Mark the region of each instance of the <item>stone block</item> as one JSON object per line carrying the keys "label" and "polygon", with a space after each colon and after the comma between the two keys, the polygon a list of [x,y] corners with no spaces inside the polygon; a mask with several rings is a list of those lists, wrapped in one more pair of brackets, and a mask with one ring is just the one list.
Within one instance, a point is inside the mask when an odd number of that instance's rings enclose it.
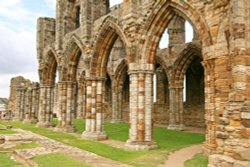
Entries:
{"label": "stone block", "polygon": [[217,138],[222,139],[227,139],[229,137],[228,133],[222,132],[217,132],[216,134]]}
{"label": "stone block", "polygon": [[242,125],[246,127],[246,128],[250,128],[250,119],[242,119]]}
{"label": "stone block", "polygon": [[220,159],[221,155],[217,154],[213,154],[215,155],[210,155],[209,158],[209,164],[214,165],[216,165],[220,163]]}
{"label": "stone block", "polygon": [[241,122],[239,121],[230,120],[230,126],[240,126],[241,124]]}
{"label": "stone block", "polygon": [[226,162],[222,162],[221,165],[221,167],[233,167],[233,164]]}
{"label": "stone block", "polygon": [[250,161],[250,148],[239,148],[241,149],[237,149],[237,152],[240,158],[240,159],[248,161]]}
{"label": "stone block", "polygon": [[233,166],[234,167],[250,167],[250,161],[236,161]]}
{"label": "stone block", "polygon": [[250,112],[242,112],[241,114],[241,118],[246,119],[250,119]]}

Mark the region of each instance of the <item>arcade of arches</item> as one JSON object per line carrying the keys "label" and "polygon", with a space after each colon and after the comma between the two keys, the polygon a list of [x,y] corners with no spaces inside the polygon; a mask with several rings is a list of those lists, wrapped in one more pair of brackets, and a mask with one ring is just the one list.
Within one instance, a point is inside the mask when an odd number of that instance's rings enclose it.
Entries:
{"label": "arcade of arches", "polygon": [[[76,118],[85,118],[86,128],[81,136],[98,140],[108,139],[103,124],[105,119],[115,123],[123,121],[130,124],[129,135],[126,146],[134,150],[146,150],[158,148],[153,138],[153,126],[158,124],[165,126],[170,129],[181,130],[187,127],[197,127],[206,129],[206,140],[204,144],[204,153],[209,156],[209,167],[226,166],[245,167],[250,166],[250,5],[250,0],[223,0],[219,1],[181,0],[147,0],[141,1],[125,0],[120,4],[109,8],[109,1],[98,0],[94,2],[86,0],[57,0],[56,18],[39,18],[37,25],[37,51],[40,81],[39,86],[29,88],[38,103],[33,103],[29,100],[17,100],[27,98],[31,99],[21,84],[16,91],[15,119],[36,121],[38,126],[48,127],[53,126],[53,116],[57,115],[58,123],[55,128],[60,131],[70,132],[74,131],[72,120]],[[185,24],[186,20],[193,26],[194,36],[192,42],[185,42]],[[169,37],[167,48],[160,48],[159,44],[166,29]],[[34,110],[25,110],[21,107],[30,104]],[[37,114],[33,113],[37,107]]]}

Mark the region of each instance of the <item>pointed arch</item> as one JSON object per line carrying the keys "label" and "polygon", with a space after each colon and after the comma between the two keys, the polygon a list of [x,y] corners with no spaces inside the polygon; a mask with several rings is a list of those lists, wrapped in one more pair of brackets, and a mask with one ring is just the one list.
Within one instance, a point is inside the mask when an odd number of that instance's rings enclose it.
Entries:
{"label": "pointed arch", "polygon": [[64,58],[65,57],[63,62],[62,77],[62,81],[74,81],[76,80],[76,76],[77,68],[80,58],[82,54],[82,48],[83,46],[81,42],[77,37],[73,35],[67,44],[66,47],[64,54]]}
{"label": "pointed arch", "polygon": [[96,39],[94,43],[94,49],[90,67],[91,69],[91,75],[96,76],[105,76],[106,74],[106,68],[108,60],[109,55],[114,44],[117,38],[120,37],[120,38],[124,45],[126,54],[127,56],[130,55],[129,47],[129,43],[126,36],[120,27],[115,21],[116,20],[110,17],[107,17],[102,24],[99,32],[96,37]]}
{"label": "pointed arch", "polygon": [[143,34],[144,38],[141,43],[143,44],[143,49],[141,53],[140,57],[142,60],[146,60],[149,64],[153,64],[154,59],[155,61],[156,50],[160,41],[160,39],[165,29],[169,24],[171,20],[174,16],[179,15],[190,22],[197,33],[199,35],[204,46],[208,46],[212,44],[213,42],[211,36],[210,31],[207,24],[205,20],[200,13],[191,6],[188,2],[176,0],[168,1],[161,0],[156,3],[151,16],[149,17],[148,21],[145,26],[145,30]]}
{"label": "pointed arch", "polygon": [[168,64],[163,57],[157,56],[156,59],[155,63],[158,64],[163,68],[166,75],[169,80],[171,74],[169,68],[168,69],[167,64]]}
{"label": "pointed arch", "polygon": [[189,44],[188,44],[186,48],[182,51],[179,58],[175,61],[174,66],[175,68],[173,72],[174,72],[171,79],[171,83],[174,83],[175,85],[182,86],[183,84],[184,77],[187,70],[189,66],[195,58],[199,58],[202,60],[203,60],[201,50],[201,48],[196,45],[194,45],[191,43]]}
{"label": "pointed arch", "polygon": [[126,59],[123,59],[119,64],[117,67],[115,72],[114,77],[117,82],[117,90],[120,85],[121,87],[122,82],[123,84],[126,78],[126,75],[125,75],[128,70],[128,64]]}
{"label": "pointed arch", "polygon": [[43,85],[53,85],[55,83],[56,73],[57,68],[59,60],[58,61],[58,57],[54,49],[49,47],[50,48],[46,48],[42,64],[40,64],[39,74],[40,82]]}

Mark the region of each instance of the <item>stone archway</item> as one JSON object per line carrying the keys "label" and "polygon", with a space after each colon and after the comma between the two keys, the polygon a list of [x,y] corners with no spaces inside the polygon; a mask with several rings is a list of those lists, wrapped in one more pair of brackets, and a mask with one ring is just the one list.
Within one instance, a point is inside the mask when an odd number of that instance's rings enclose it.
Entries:
{"label": "stone archway", "polygon": [[40,86],[39,108],[38,121],[37,126],[44,127],[49,127],[53,126],[53,109],[54,101],[53,97],[55,82],[56,72],[58,64],[58,59],[53,49],[50,49],[45,55],[39,68]]}
{"label": "stone archway", "polygon": [[[126,55],[129,55],[129,44],[125,35],[119,26],[109,16],[103,23],[100,28],[100,30],[96,38],[94,45],[94,50],[92,54],[93,55],[90,64],[90,71],[87,76],[86,81],[87,86],[86,89],[87,93],[86,106],[86,128],[83,133],[83,137],[91,138],[98,140],[106,139],[108,137],[104,131],[103,124],[104,115],[103,106],[103,100],[105,96],[105,82],[107,71],[107,66],[111,50],[117,39],[120,38],[125,48]],[[95,101],[95,103],[91,102]]]}
{"label": "stone archway", "polygon": [[58,124],[56,130],[68,132],[73,132],[74,130],[73,124],[73,120],[76,116],[77,112],[76,111],[76,101],[77,101],[76,97],[77,91],[76,92],[77,84],[77,69],[79,62],[80,58],[82,55],[82,51],[78,44],[74,41],[70,41],[68,46],[64,54],[65,55],[64,60],[64,64],[62,64],[61,74],[61,78],[58,83],[58,95],[59,93],[58,102],[59,106],[58,107]]}

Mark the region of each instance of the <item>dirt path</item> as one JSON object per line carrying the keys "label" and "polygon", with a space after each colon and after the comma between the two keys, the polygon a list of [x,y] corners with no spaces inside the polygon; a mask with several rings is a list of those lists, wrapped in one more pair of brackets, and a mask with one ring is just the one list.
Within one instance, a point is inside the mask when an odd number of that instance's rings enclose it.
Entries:
{"label": "dirt path", "polygon": [[195,145],[185,148],[181,149],[170,154],[167,161],[166,160],[165,164],[160,165],[157,167],[184,167],[184,162],[187,160],[192,159],[192,158],[195,154],[203,152],[202,151],[202,145]]}

